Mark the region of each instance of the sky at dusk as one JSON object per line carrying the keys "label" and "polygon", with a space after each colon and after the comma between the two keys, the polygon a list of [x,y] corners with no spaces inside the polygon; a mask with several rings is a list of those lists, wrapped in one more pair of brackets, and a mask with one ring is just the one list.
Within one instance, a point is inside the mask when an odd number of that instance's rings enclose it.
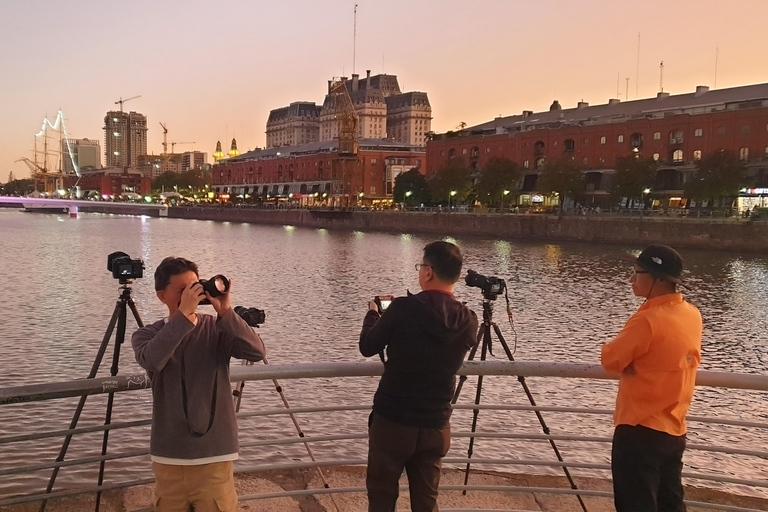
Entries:
{"label": "sky at dusk", "polygon": [[[219,139],[226,148],[234,135],[241,151],[264,146],[268,112],[294,101],[323,101],[329,78],[353,73],[353,0],[214,1],[0,0],[0,182],[6,182],[10,171],[18,178],[30,176],[26,165],[13,162],[24,156],[32,158],[33,138],[46,114],[53,119],[59,109],[64,110],[69,137],[97,139],[103,144],[103,119],[120,97],[142,96],[125,104],[124,110],[134,110],[148,116],[148,152],[162,153],[162,121],[169,128],[168,141],[195,141],[194,145],[177,146],[175,151],[200,150],[211,156]],[[427,91],[433,109],[433,131],[444,132],[463,122],[471,125],[524,110],[545,111],[555,98],[567,109],[581,100],[598,105],[616,96],[618,75],[620,99],[625,100],[626,78],[630,78],[628,99],[652,96],[659,90],[659,62],[664,61],[663,89],[673,94],[691,92],[699,85],[714,86],[717,52],[717,89],[768,81],[768,39],[765,35],[768,0],[680,0],[670,1],[580,0],[358,0],[356,72],[397,74],[402,91]],[[640,36],[639,80],[636,72],[639,32]]]}

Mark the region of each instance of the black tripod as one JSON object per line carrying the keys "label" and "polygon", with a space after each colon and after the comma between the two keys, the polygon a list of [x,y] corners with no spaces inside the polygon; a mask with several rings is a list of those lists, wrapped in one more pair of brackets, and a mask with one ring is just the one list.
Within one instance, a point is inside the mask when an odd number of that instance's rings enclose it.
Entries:
{"label": "black tripod", "polygon": [[[97,354],[87,378],[92,379],[96,377],[116,324],[117,328],[112,364],[110,372],[113,377],[118,373],[120,350],[125,338],[127,311],[127,306],[130,308],[139,327],[144,326],[131,295],[131,279],[119,279],[121,292]],[[76,428],[88,395],[84,395],[80,399],[68,429],[72,430]],[[106,428],[110,424],[115,392],[109,392],[104,424]],[[56,460],[57,463],[64,461],[73,434],[71,433],[66,436]],[[46,490],[46,495],[52,491],[60,466],[56,466],[49,480]],[[107,452],[109,429],[105,428],[103,438],[101,457],[105,456]],[[101,460],[97,485],[102,486],[105,466],[105,460]],[[99,489],[96,496],[95,511],[99,512],[101,492]],[[47,504],[47,499],[43,499],[39,511],[44,512]]]}
{"label": "black tripod", "polygon": [[[473,360],[479,347],[481,347],[480,361],[485,361],[487,352],[492,355],[492,342],[491,327],[495,333],[508,359],[513,362],[515,360],[497,324],[492,320],[493,308],[493,299],[483,298],[483,322],[478,331],[479,342],[469,353],[468,360]],[[535,400],[529,389],[524,376],[517,377],[531,405],[535,408],[537,407]],[[483,376],[479,374],[474,404],[479,406],[482,389]],[[540,411],[534,410],[545,435],[550,436],[550,431]],[[456,403],[467,376],[461,375],[452,402]],[[573,480],[567,467],[563,464],[562,468],[572,490],[579,490]],[[549,442],[559,462],[564,463],[563,459],[554,440],[550,438]],[[471,431],[474,435],[476,431],[479,409],[475,408],[473,412]],[[475,437],[471,435],[468,450],[468,459],[472,458]],[[464,484],[467,485],[471,462],[468,461],[466,466]],[[588,512],[581,496],[577,494],[576,496],[584,512]]]}

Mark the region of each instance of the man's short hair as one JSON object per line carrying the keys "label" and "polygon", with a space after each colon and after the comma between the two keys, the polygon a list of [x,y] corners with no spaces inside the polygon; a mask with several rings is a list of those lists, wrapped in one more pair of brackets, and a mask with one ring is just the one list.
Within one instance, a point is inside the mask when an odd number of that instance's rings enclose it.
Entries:
{"label": "man's short hair", "polygon": [[164,290],[170,283],[171,278],[175,275],[182,274],[191,271],[199,276],[198,268],[195,263],[184,258],[170,256],[163,259],[156,269],[154,275],[156,291]]}
{"label": "man's short hair", "polygon": [[432,269],[440,280],[452,283],[457,282],[460,277],[463,261],[463,256],[458,246],[449,242],[441,241],[435,241],[428,244],[424,247],[424,261],[431,266]]}

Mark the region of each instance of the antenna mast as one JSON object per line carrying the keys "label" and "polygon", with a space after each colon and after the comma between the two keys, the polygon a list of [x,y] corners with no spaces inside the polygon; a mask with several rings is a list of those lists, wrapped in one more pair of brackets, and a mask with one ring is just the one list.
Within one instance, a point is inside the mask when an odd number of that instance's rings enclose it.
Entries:
{"label": "antenna mast", "polygon": [[640,57],[640,31],[638,34],[637,56],[636,73],[636,100],[639,96],[639,79]]}
{"label": "antenna mast", "polygon": [[357,10],[358,4],[354,4],[354,13],[353,36],[353,65],[352,74],[356,73],[355,72],[356,60],[356,26]]}
{"label": "antenna mast", "polygon": [[716,47],[716,48],[715,71],[713,89],[716,89],[717,76],[718,64],[719,51],[719,47]]}

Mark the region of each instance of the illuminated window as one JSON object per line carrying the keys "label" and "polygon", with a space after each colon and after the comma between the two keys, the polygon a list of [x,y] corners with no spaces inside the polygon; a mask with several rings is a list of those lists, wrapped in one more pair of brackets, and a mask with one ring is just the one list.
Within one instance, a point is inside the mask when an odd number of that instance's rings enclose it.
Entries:
{"label": "illuminated window", "polygon": [[693,152],[693,156],[694,160],[701,160],[702,155],[702,151],[700,150],[696,150]]}
{"label": "illuminated window", "polygon": [[653,155],[653,159],[654,161],[658,161],[660,158],[660,154],[658,153],[654,153]]}
{"label": "illuminated window", "polygon": [[600,144],[606,144],[606,137],[604,136],[603,135],[600,139]]}
{"label": "illuminated window", "polygon": [[695,137],[702,137],[703,135],[703,129],[699,128],[700,129],[695,129],[694,134]]}
{"label": "illuminated window", "polygon": [[683,151],[679,149],[673,152],[673,162],[674,162],[678,163],[683,162]]}
{"label": "illuminated window", "polygon": [[624,135],[618,135],[617,140],[618,143],[623,143],[624,141]]}
{"label": "illuminated window", "polygon": [[659,131],[655,132],[654,132],[653,136],[653,140],[660,140],[661,138],[661,132],[657,132]]}
{"label": "illuminated window", "polygon": [[740,160],[745,161],[749,160],[748,159],[748,148],[746,147],[741,147],[739,151],[739,156]]}
{"label": "illuminated window", "polygon": [[526,169],[528,169],[530,166],[529,160],[524,160],[523,167]]}

